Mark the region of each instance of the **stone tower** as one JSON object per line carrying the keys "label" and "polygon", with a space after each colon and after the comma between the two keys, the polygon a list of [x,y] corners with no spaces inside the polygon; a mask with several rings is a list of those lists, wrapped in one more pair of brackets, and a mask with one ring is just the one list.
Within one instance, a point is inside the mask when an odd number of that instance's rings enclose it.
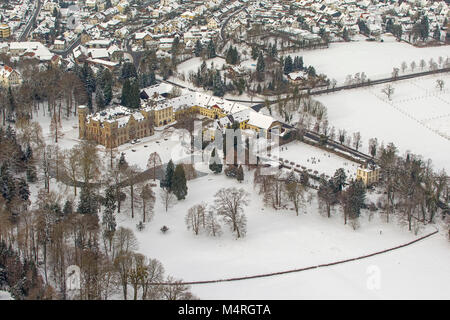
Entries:
{"label": "stone tower", "polygon": [[86,128],[87,108],[85,105],[80,105],[79,107],[78,105],[78,110],[79,128],[79,139],[84,139],[86,136]]}

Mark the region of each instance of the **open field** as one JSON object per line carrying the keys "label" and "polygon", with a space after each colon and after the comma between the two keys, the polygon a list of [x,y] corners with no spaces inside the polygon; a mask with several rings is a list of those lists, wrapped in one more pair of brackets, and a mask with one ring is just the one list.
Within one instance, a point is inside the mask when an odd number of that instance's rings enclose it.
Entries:
{"label": "open field", "polygon": [[350,90],[314,97],[327,107],[329,123],[339,129],[346,129],[348,133],[360,131],[363,139],[362,151],[367,152],[368,148],[368,139],[376,137],[380,143],[386,144],[392,142],[398,147],[401,153],[408,151],[421,155],[426,159],[431,158],[437,169],[443,169],[450,172],[450,127],[450,89],[445,88],[441,92],[436,86],[436,79],[443,79],[446,83],[450,83],[450,74],[436,75],[391,83],[395,90],[391,101],[381,92],[384,85],[369,87],[361,89]]}
{"label": "open field", "polygon": [[[324,73],[331,79],[336,79],[339,84],[343,84],[347,75],[353,75],[357,73],[365,72],[369,79],[374,79],[390,77],[394,67],[400,68],[402,62],[407,62],[409,72],[410,63],[413,61],[419,66],[419,60],[424,59],[426,63],[432,58],[436,63],[441,55],[444,59],[449,56],[448,46],[422,48],[418,48],[403,42],[396,41],[394,37],[387,35],[382,35],[383,42],[372,42],[361,40],[348,43],[344,42],[338,43],[331,43],[329,48],[313,50],[304,50],[286,54],[293,56],[303,56],[304,63],[308,66],[311,65],[315,68],[317,73]],[[416,72],[420,70],[418,66]]]}

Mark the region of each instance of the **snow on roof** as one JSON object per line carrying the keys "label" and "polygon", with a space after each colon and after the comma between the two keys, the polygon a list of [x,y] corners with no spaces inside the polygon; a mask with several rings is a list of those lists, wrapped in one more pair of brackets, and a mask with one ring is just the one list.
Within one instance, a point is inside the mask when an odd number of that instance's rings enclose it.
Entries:
{"label": "snow on roof", "polygon": [[299,78],[301,78],[305,76],[305,72],[301,71],[297,72],[292,72],[288,74],[288,77],[293,80],[295,80]]}
{"label": "snow on roof", "polygon": [[109,56],[108,49],[100,48],[91,48],[93,49],[88,49],[88,53],[93,59],[108,58],[109,58]]}
{"label": "snow on roof", "polygon": [[88,41],[86,44],[86,46],[95,45],[105,46],[109,46],[112,41],[109,39],[93,39],[95,40]]}
{"label": "snow on roof", "polygon": [[92,115],[87,116],[87,120],[90,120],[100,122],[100,126],[104,122],[113,123],[117,123],[118,127],[120,128],[126,125],[129,121],[132,116],[137,122],[139,122],[145,119],[141,112],[130,109],[120,105],[120,106],[111,107],[103,110]]}
{"label": "snow on roof", "polygon": [[109,61],[101,59],[87,58],[89,59],[85,59],[89,62],[91,62],[95,64],[99,64],[104,65],[110,67],[114,67],[118,65],[118,63],[116,62]]}
{"label": "snow on roof", "polygon": [[12,68],[6,65],[2,66],[0,66],[0,77],[3,78],[7,78],[14,72],[20,76],[20,73]]}
{"label": "snow on roof", "polygon": [[162,83],[158,84],[142,89],[147,95],[148,97],[152,98],[156,92],[160,97],[163,94],[168,93],[173,89],[173,85],[166,83]]}
{"label": "snow on roof", "polygon": [[255,126],[259,128],[265,129],[269,129],[272,124],[275,120],[272,117],[264,115],[254,111],[250,113],[250,117],[248,123],[250,125]]}
{"label": "snow on roof", "polygon": [[28,53],[32,53],[42,61],[50,61],[53,56],[53,55],[49,50],[49,49],[42,44],[42,43],[34,41],[35,42],[12,42],[8,45],[10,45],[10,50],[16,50],[23,51],[24,54]]}

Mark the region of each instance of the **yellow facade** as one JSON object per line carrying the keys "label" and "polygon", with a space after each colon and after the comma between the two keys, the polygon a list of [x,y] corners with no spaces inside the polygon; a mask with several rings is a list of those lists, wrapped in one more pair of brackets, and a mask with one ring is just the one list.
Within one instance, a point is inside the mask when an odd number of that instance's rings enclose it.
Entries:
{"label": "yellow facade", "polygon": [[0,27],[0,38],[9,38],[10,36],[10,27],[6,24],[1,24]]}
{"label": "yellow facade", "polygon": [[127,2],[123,2],[119,3],[116,7],[120,13],[124,13],[126,9],[127,8],[129,7],[129,3]]}
{"label": "yellow facade", "polygon": [[175,119],[175,118],[172,105],[170,107],[152,110],[151,113],[153,120],[155,126],[157,127],[166,125],[172,123]]}
{"label": "yellow facade", "polygon": [[[192,106],[193,107],[182,109],[178,109],[175,113],[175,118],[178,119],[182,117],[187,113],[194,113],[202,115],[207,117],[211,119],[219,119],[227,116],[220,107],[216,106],[209,107],[207,108],[196,105]],[[239,129],[244,130],[250,129],[258,133],[261,132],[261,128],[250,124],[248,124],[248,119],[239,122]],[[280,122],[274,121],[268,130],[270,130],[276,127],[280,127]]]}
{"label": "yellow facade", "polygon": [[364,184],[364,185],[368,186],[378,182],[379,181],[380,171],[379,167],[371,168],[373,169],[369,168],[360,167],[358,168],[357,169],[357,177],[355,178],[362,180]]}
{"label": "yellow facade", "polygon": [[3,66],[0,72],[0,82],[3,87],[6,87],[18,85],[22,83],[22,78],[19,73],[10,67],[8,66]]}
{"label": "yellow facade", "polygon": [[128,19],[127,15],[121,14],[120,15],[116,15],[114,18],[122,22],[123,23],[125,23]]}
{"label": "yellow facade", "polygon": [[214,18],[213,18],[209,19],[209,20],[207,25],[208,29],[213,30],[217,29],[219,26],[217,22]]}
{"label": "yellow facade", "polygon": [[78,107],[79,127],[79,138],[82,139],[92,140],[108,148],[113,148],[136,139],[138,139],[153,135],[154,132],[153,127],[153,121],[150,114],[142,110],[139,112],[144,116],[144,120],[138,122],[131,114],[127,123],[119,127],[118,122],[101,122],[91,119],[87,120],[87,108],[83,106]]}
{"label": "yellow facade", "polygon": [[217,106],[213,106],[209,108],[207,108],[199,106],[192,106],[192,110],[197,113],[212,119],[219,119],[226,116],[225,112],[224,114],[221,108]]}

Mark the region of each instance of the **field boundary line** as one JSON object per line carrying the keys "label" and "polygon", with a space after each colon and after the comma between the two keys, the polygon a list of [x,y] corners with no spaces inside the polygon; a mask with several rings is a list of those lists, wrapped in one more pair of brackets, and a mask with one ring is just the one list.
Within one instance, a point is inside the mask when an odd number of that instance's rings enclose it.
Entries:
{"label": "field boundary line", "polygon": [[379,251],[364,255],[352,258],[321,264],[301,268],[269,273],[238,277],[221,279],[200,281],[178,282],[168,283],[164,282],[156,283],[150,283],[150,285],[165,285],[169,286],[180,285],[192,285],[209,284],[225,282],[231,282],[270,277],[282,275],[292,273],[296,273],[305,271],[315,269],[337,265],[359,260],[365,259],[392,251],[409,246],[432,236],[438,233],[440,231],[436,229],[436,231],[406,243],[393,247]]}

